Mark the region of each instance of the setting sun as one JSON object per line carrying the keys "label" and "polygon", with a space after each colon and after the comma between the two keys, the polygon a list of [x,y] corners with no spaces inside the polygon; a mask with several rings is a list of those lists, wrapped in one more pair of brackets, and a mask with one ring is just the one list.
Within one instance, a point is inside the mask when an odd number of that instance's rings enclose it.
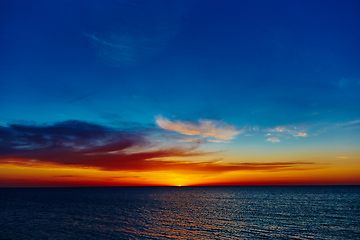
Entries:
{"label": "setting sun", "polygon": [[254,1],[164,0],[104,0],[98,1],[0,0],[0,239],[281,239],[359,239],[360,157],[360,0],[258,0]]}

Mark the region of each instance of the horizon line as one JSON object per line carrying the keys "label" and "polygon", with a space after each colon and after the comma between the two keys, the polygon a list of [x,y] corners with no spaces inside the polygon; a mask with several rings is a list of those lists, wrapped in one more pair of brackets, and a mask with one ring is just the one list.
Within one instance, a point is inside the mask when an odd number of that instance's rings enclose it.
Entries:
{"label": "horizon line", "polygon": [[170,187],[174,188],[195,187],[282,187],[303,186],[303,187],[310,186],[360,186],[360,183],[356,183],[352,184],[277,184],[279,185],[273,184],[267,184],[269,185],[262,184],[258,184],[228,185],[173,185],[133,185],[111,186],[8,186],[10,187],[4,186],[0,186],[0,189],[7,189],[14,188],[12,189],[27,188],[126,188],[147,187]]}

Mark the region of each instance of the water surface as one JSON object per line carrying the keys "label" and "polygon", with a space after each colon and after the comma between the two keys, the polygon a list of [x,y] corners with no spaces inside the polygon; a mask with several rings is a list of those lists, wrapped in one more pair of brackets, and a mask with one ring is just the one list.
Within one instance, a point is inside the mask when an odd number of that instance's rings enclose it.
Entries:
{"label": "water surface", "polygon": [[0,239],[189,239],[359,239],[360,199],[360,186],[284,186],[280,187],[133,187],[89,188],[6,188],[0,189]]}

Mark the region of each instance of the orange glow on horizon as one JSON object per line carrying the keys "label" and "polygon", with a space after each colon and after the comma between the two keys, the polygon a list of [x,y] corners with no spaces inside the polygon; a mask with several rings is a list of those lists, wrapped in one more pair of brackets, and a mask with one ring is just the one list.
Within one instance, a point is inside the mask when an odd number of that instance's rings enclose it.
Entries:
{"label": "orange glow on horizon", "polygon": [[299,170],[270,172],[266,171],[235,171],[214,173],[192,172],[177,172],[176,170],[141,172],[102,171],[94,169],[52,168],[48,166],[36,167],[28,167],[10,166],[0,167],[0,187],[69,187],[102,186],[208,186],[231,185],[317,185],[360,184],[360,167],[338,167],[310,170]]}
{"label": "orange glow on horizon", "polygon": [[[319,160],[315,163],[310,160],[289,162],[284,158],[276,161],[259,162],[245,161],[241,163],[234,163],[223,161],[183,161],[166,159],[149,162],[150,168],[138,170],[110,171],[101,170],[96,168],[60,165],[36,161],[24,161],[20,159],[9,159],[0,165],[0,187],[62,187],[91,186],[203,186],[226,185],[317,185],[360,184],[360,163],[358,158],[339,154],[338,157],[327,158],[329,161]],[[154,166],[163,162],[164,166]]]}

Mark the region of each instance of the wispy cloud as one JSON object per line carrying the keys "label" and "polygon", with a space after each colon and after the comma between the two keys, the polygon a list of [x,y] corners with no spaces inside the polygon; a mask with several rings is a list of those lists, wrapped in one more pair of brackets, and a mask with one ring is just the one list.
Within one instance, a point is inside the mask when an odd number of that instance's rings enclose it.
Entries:
{"label": "wispy cloud", "polygon": [[[302,171],[319,169],[321,167],[312,162],[271,162],[263,163],[259,162],[241,163],[226,163],[215,161],[192,162],[186,161],[167,160],[151,159],[145,160],[142,157],[137,159],[133,158],[116,162],[115,159],[103,158],[97,162],[92,162],[88,160],[90,162],[81,164],[75,163],[71,164],[67,164],[56,162],[59,166],[64,166],[84,168],[96,168],[105,171],[122,171],[139,172],[146,171],[144,172],[159,171],[173,171],[187,173],[218,173],[225,172],[248,171],[284,172],[285,171]],[[0,163],[2,165],[8,164],[21,166],[22,167],[38,167],[45,162],[33,163],[31,165],[28,159],[20,158],[8,162],[3,159]],[[63,178],[78,177],[71,175],[61,175],[53,177],[63,177]]]}
{"label": "wispy cloud", "polygon": [[281,141],[277,138],[273,137],[274,138],[269,138],[265,140],[273,143],[275,143],[279,142]]}
{"label": "wispy cloud", "polygon": [[180,142],[184,142],[199,143],[206,143],[209,141],[206,141],[200,138],[180,138],[179,140]]}
{"label": "wispy cloud", "polygon": [[307,133],[302,133],[300,132],[297,134],[292,135],[295,136],[306,137],[307,135]]}
{"label": "wispy cloud", "polygon": [[209,138],[209,141],[216,142],[233,139],[238,134],[242,133],[242,130],[238,130],[233,126],[220,121],[210,120],[199,120],[198,122],[180,121],[171,121],[168,119],[161,116],[156,116],[156,123],[162,128],[167,130],[174,131],[181,133],[185,135],[197,135],[203,138]]}
{"label": "wispy cloud", "polygon": [[268,132],[267,135],[270,133],[276,133],[280,134],[291,135],[295,137],[307,137],[308,135],[304,130],[300,130],[296,127],[276,126],[278,127],[270,128],[268,128],[263,131]]}
{"label": "wispy cloud", "polygon": [[56,175],[52,177],[65,178],[78,178],[82,176],[76,175]]}
{"label": "wispy cloud", "polygon": [[342,89],[346,89],[352,87],[356,87],[360,86],[360,80],[355,78],[353,78],[343,77],[337,81],[333,81],[332,84],[338,88]]}
{"label": "wispy cloud", "polygon": [[356,119],[358,120],[349,121],[344,123],[339,123],[338,126],[345,126],[354,125],[360,123],[360,119]]}
{"label": "wispy cloud", "polygon": [[92,40],[93,44],[97,47],[99,56],[107,61],[124,64],[125,63],[127,64],[136,62],[140,57],[140,51],[137,47],[137,45],[141,45],[145,43],[136,43],[133,36],[116,36],[112,35],[105,40],[93,34],[84,34]]}
{"label": "wispy cloud", "polygon": [[72,103],[76,102],[81,101],[95,95],[99,93],[101,91],[96,91],[89,93],[78,96],[73,98],[66,103]]}
{"label": "wispy cloud", "polygon": [[[116,65],[130,65],[151,58],[163,50],[171,39],[177,34],[180,29],[181,23],[181,14],[183,7],[177,2],[170,1],[159,4],[150,5],[139,2],[132,4],[126,4],[116,11],[116,15],[121,17],[122,21],[114,21],[105,28],[100,31],[92,30],[91,32],[87,31],[84,35],[90,40],[100,58],[109,64]],[[113,8],[113,5],[104,4],[103,8]],[[110,13],[111,11],[106,12]]]}
{"label": "wispy cloud", "polygon": [[335,158],[340,159],[360,159],[360,157],[358,156],[338,156]]}

